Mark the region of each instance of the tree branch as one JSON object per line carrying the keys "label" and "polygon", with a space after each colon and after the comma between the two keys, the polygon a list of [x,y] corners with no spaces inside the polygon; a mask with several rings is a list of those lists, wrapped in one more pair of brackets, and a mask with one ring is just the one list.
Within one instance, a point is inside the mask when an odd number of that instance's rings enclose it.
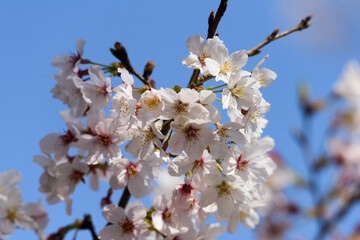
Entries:
{"label": "tree branch", "polygon": [[211,12],[209,16],[208,22],[209,26],[208,29],[208,33],[207,38],[213,38],[214,36],[219,23],[226,10],[228,4],[228,0],[221,0],[217,11],[215,17],[214,15],[214,11]]}
{"label": "tree branch", "polygon": [[252,56],[259,54],[261,52],[261,48],[262,48],[266,45],[275,40],[281,38],[290,34],[297,31],[300,31],[307,28],[311,26],[311,22],[310,21],[312,17],[312,15],[310,15],[303,19],[302,19],[300,23],[296,26],[290,29],[279,34],[278,33],[280,30],[281,29],[277,29],[270,34],[264,41],[253,48],[247,51],[247,53],[249,57]]}
{"label": "tree branch", "polygon": [[121,61],[121,62],[124,66],[129,72],[130,73],[134,75],[141,81],[146,85],[150,87],[150,85],[149,81],[136,71],[131,64],[130,60],[129,60],[127,52],[125,48],[120,42],[116,42],[114,45],[115,49],[111,48],[110,50],[113,55]]}
{"label": "tree branch", "polygon": [[360,192],[358,192],[358,193],[349,198],[346,202],[331,219],[328,220],[323,223],[317,236],[315,239],[320,240],[324,238],[328,232],[332,230],[342,219],[349,211],[354,204],[360,199]]}
{"label": "tree branch", "polygon": [[[217,10],[216,14],[214,14],[214,11],[211,12],[208,19],[208,31],[207,38],[213,38],[214,36],[219,23],[226,10],[228,4],[228,0],[221,0],[221,1]],[[187,86],[188,88],[192,86],[193,84],[196,85],[198,84],[198,77],[200,73],[201,72],[197,69],[195,69]]]}
{"label": "tree branch", "polygon": [[48,236],[47,240],[63,240],[68,232],[75,229],[80,230],[89,230],[91,234],[93,240],[97,240],[99,239],[97,234],[95,231],[94,225],[93,225],[91,217],[89,214],[85,214],[83,220],[75,220],[75,222],[73,223],[60,228],[59,229],[56,233],[54,233],[49,236]]}
{"label": "tree branch", "polygon": [[129,191],[127,186],[124,190],[122,195],[119,201],[118,206],[119,206],[125,209],[126,206],[131,196],[130,192]]}

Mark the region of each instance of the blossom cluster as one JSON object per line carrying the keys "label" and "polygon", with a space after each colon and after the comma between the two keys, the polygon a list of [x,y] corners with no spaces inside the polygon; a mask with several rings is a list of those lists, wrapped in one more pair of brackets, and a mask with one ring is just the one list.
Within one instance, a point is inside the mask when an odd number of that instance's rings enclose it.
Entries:
{"label": "blossom cluster", "polygon": [[[77,53],[70,56],[61,55],[53,59],[52,64],[61,71],[53,76],[58,82],[52,90],[53,96],[70,108],[60,114],[68,129],[63,133],[50,133],[39,142],[43,156],[35,156],[33,160],[45,169],[40,178],[40,192],[44,193],[49,204],[65,201],[67,205],[67,213],[71,214],[72,194],[80,182],[85,182],[85,177],[90,176],[91,189],[98,190],[98,179],[106,180],[113,190],[125,189],[136,199],[142,198],[154,190],[153,182],[158,177],[160,168],[165,165],[170,176],[183,176],[183,183],[174,187],[171,194],[163,194],[156,197],[151,207],[146,208],[140,204],[125,209],[115,204],[104,206],[103,216],[110,224],[99,232],[100,239],[154,239],[155,235],[161,236],[165,239],[213,239],[224,231],[226,227],[216,224],[203,225],[212,213],[219,222],[227,222],[227,231],[234,234],[240,221],[246,227],[253,228],[260,222],[256,209],[264,205],[265,183],[277,167],[267,153],[275,146],[271,137],[260,138],[267,121],[264,114],[270,110],[270,104],[262,97],[261,88],[269,86],[277,77],[273,71],[261,67],[267,56],[262,59],[250,72],[243,69],[249,59],[246,51],[242,50],[229,54],[228,50],[218,36],[204,40],[201,36],[194,34],[185,42],[190,54],[181,61],[184,65],[202,73],[202,81],[191,81],[188,88],[175,87],[156,89],[152,83],[140,88],[135,87],[131,70],[121,63],[115,63],[110,66],[95,63],[83,57],[85,40],[78,39],[76,45]],[[206,88],[202,85],[212,79],[222,85]],[[122,84],[114,85],[114,76],[121,76]],[[88,69],[80,70],[80,64],[88,65]],[[227,116],[223,116],[219,107],[227,111]]]}
{"label": "blossom cluster", "polygon": [[22,194],[21,190],[16,187],[19,185],[21,178],[21,173],[15,170],[10,170],[5,172],[0,173],[0,239],[9,235],[13,233],[16,227],[26,229],[30,229],[35,230],[39,239],[41,240],[45,240],[46,236],[44,230],[48,222],[47,213],[43,205],[39,201],[36,203],[22,203]]}
{"label": "blossom cluster", "polygon": [[343,166],[337,177],[335,189],[343,199],[347,199],[355,194],[359,193],[360,181],[360,143],[359,145],[360,134],[360,66],[358,62],[353,60],[346,65],[342,75],[336,83],[334,87],[334,94],[339,97],[345,100],[346,104],[339,112],[338,110],[332,125],[335,129],[340,130],[330,138],[327,145],[332,158],[338,165]]}

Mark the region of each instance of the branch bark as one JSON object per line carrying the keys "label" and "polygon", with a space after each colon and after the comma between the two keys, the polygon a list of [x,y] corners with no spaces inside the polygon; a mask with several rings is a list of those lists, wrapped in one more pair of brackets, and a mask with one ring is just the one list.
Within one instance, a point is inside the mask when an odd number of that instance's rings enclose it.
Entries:
{"label": "branch bark", "polygon": [[146,85],[150,87],[150,84],[148,80],[146,79],[134,69],[128,57],[128,56],[127,52],[125,48],[120,42],[116,42],[114,45],[115,48],[111,48],[110,50],[113,55],[121,61],[121,62],[124,66],[129,72],[130,73],[134,75],[141,81]]}
{"label": "branch bark", "polygon": [[271,42],[278,39],[288,35],[294,32],[303,30],[311,26],[311,22],[310,21],[312,17],[312,15],[310,15],[303,19],[302,19],[300,23],[296,26],[288,30],[281,33],[279,33],[280,29],[277,29],[272,32],[264,41],[253,48],[247,51],[247,53],[249,57],[252,56],[259,54],[261,52],[261,48],[262,48]]}
{"label": "branch bark", "polygon": [[[228,4],[228,0],[221,0],[221,1],[217,10],[216,14],[214,14],[214,11],[211,12],[208,19],[208,31],[207,38],[213,38],[214,36],[219,23],[226,10]],[[198,83],[198,79],[200,72],[198,69],[195,69],[187,86],[188,88],[194,85],[195,87]]]}
{"label": "branch bark", "polygon": [[97,240],[99,239],[97,233],[95,232],[95,228],[92,222],[91,216],[89,214],[85,214],[83,220],[75,220],[75,222],[73,223],[60,228],[59,229],[56,233],[54,233],[49,236],[48,236],[47,240],[63,240],[68,232],[75,229],[80,230],[89,230],[93,240]]}

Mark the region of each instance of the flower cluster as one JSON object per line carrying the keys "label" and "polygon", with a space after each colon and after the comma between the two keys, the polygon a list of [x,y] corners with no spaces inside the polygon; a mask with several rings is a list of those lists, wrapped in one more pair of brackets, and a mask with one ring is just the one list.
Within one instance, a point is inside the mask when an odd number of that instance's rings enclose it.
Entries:
{"label": "flower cluster", "polygon": [[21,175],[18,171],[14,170],[10,170],[5,172],[0,173],[0,239],[9,235],[13,233],[16,227],[26,229],[30,229],[35,230],[40,240],[45,240],[46,237],[43,231],[47,224],[48,220],[47,213],[43,205],[39,201],[36,203],[22,203],[22,195],[21,190],[16,188],[19,184],[21,179]]}
{"label": "flower cluster", "polygon": [[332,158],[339,166],[343,166],[340,171],[337,179],[335,189],[343,199],[347,199],[354,195],[358,194],[360,185],[360,176],[359,172],[360,168],[360,146],[359,142],[360,132],[360,67],[358,61],[352,60],[346,65],[342,75],[335,85],[334,90],[335,95],[345,100],[346,104],[346,107],[337,112],[333,125],[337,130],[342,130],[330,138],[327,145]]}
{"label": "flower cluster", "polygon": [[[154,187],[152,183],[158,176],[159,169],[165,164],[171,176],[183,176],[183,183],[174,187],[171,194],[158,195],[149,209],[139,204],[128,209],[112,204],[105,206],[103,216],[110,224],[100,231],[99,236],[102,240],[152,238],[157,234],[165,239],[213,239],[224,231],[225,227],[217,224],[203,225],[212,213],[219,222],[228,222],[227,231],[234,234],[239,222],[252,229],[260,222],[256,208],[264,205],[264,185],[277,167],[267,153],[274,147],[274,142],[270,137],[260,138],[267,121],[264,114],[270,110],[270,105],[262,96],[260,89],[269,85],[277,78],[274,72],[260,66],[268,57],[262,59],[250,72],[243,69],[248,59],[247,51],[241,50],[230,55],[222,40],[217,36],[205,40],[195,33],[186,42],[190,55],[182,60],[184,65],[201,73],[202,81],[192,80],[187,88],[178,87],[156,89],[152,83],[140,88],[135,88],[130,64],[114,63],[110,66],[95,63],[83,57],[85,40],[77,39],[77,53],[70,56],[62,55],[54,58],[52,64],[61,71],[53,77],[58,81],[52,91],[54,98],[59,99],[70,108],[60,114],[68,129],[63,134],[49,133],[40,142],[40,147],[45,156],[35,156],[33,160],[45,169],[40,179],[40,191],[45,194],[48,203],[53,205],[64,200],[67,204],[67,213],[71,214],[71,196],[80,182],[85,182],[85,177],[89,174],[93,190],[97,190],[99,178],[105,179],[113,190],[125,189],[135,198],[142,198],[150,193]],[[205,88],[204,83],[215,78],[215,83],[222,82],[219,86]],[[111,76],[121,76],[122,83],[115,86]],[[79,69],[80,64],[90,64],[86,70]],[[227,116],[222,116],[219,106],[227,111]]]}

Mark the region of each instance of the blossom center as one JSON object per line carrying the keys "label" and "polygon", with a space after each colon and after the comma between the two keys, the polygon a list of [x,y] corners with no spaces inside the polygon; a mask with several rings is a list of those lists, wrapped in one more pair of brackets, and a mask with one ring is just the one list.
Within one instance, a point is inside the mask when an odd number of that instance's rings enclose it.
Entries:
{"label": "blossom center", "polygon": [[171,217],[172,213],[167,207],[166,210],[162,213],[162,217],[165,222],[169,222],[171,221]]}
{"label": "blossom center", "polygon": [[185,103],[183,103],[183,102],[179,100],[177,104],[175,106],[175,111],[176,109],[175,115],[176,115],[180,114],[185,113],[187,112],[187,108],[189,104]]}
{"label": "blossom center", "polygon": [[208,58],[210,58],[210,56],[205,48],[201,53],[199,57],[198,58],[201,64],[204,66],[206,65],[205,63],[205,59]]}
{"label": "blossom center", "polygon": [[198,133],[199,130],[197,129],[195,129],[191,127],[186,131],[186,137],[187,141],[191,141],[192,140],[197,139],[199,138]]}
{"label": "blossom center", "polygon": [[110,138],[110,136],[98,135],[97,138],[99,139],[99,143],[106,146],[112,144],[112,142]]}
{"label": "blossom center", "polygon": [[255,123],[259,123],[259,119],[263,118],[264,117],[262,113],[258,111],[254,112],[250,114],[249,113],[249,118]]}
{"label": "blossom center", "polygon": [[189,184],[183,184],[179,190],[180,190],[181,194],[187,196],[192,194],[193,187]]}
{"label": "blossom center", "polygon": [[247,92],[245,87],[243,86],[241,86],[236,88],[232,91],[233,93],[233,94],[239,97],[245,97],[245,96]]}
{"label": "blossom center", "polygon": [[133,164],[130,164],[127,169],[127,174],[128,172],[129,177],[131,177],[137,174],[138,172],[137,165]]}
{"label": "blossom center", "polygon": [[236,69],[232,67],[232,62],[229,60],[225,61],[225,62],[222,68],[221,69],[221,73],[226,74],[230,71],[232,71]]}
{"label": "blossom center", "polygon": [[249,213],[244,211],[240,211],[238,217],[239,221],[242,223],[244,223],[245,217],[250,217],[250,214]]}
{"label": "blossom center", "polygon": [[17,214],[17,213],[15,209],[9,209],[7,212],[7,219],[8,219],[13,222],[15,221]]}
{"label": "blossom center", "polygon": [[204,167],[204,162],[203,158],[198,159],[200,160],[195,160],[194,164],[194,168],[200,167]]}
{"label": "blossom center", "polygon": [[231,192],[232,186],[227,184],[224,179],[221,184],[216,186],[217,190],[218,196],[221,197],[224,195],[227,196],[231,195]]}
{"label": "blossom center", "polygon": [[157,108],[160,102],[160,99],[156,96],[152,96],[154,97],[144,99],[144,103],[146,104],[147,108],[148,108],[153,111]]}
{"label": "blossom center", "polygon": [[131,232],[134,230],[134,225],[131,221],[130,222],[127,218],[126,221],[120,224],[120,226],[124,233]]}
{"label": "blossom center", "polygon": [[84,173],[81,172],[77,170],[74,170],[70,176],[70,180],[74,182],[74,183],[78,183],[80,181],[84,181],[84,177],[83,179]]}
{"label": "blossom center", "polygon": [[106,88],[106,85],[102,86],[99,86],[96,88],[97,96],[101,96],[101,95],[105,96],[109,93],[108,92]]}
{"label": "blossom center", "polygon": [[61,138],[63,142],[64,145],[68,145],[69,144],[73,141],[75,140],[75,136],[68,130],[65,134],[61,136]]}
{"label": "blossom center", "polygon": [[249,162],[250,161],[243,159],[242,160],[242,155],[241,153],[237,160],[236,166],[237,170],[244,170],[247,168],[245,167]]}

